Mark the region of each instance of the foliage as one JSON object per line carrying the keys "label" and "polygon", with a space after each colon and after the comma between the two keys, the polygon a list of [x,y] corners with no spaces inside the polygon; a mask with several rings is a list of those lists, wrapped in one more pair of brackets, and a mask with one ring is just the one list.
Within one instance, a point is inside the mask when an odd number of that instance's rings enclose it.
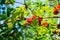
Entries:
{"label": "foliage", "polygon": [[[40,0],[36,0],[36,2],[31,2],[31,0],[28,0],[26,2],[24,1],[24,4],[21,6],[14,9],[14,8],[7,7],[7,14],[3,14],[1,15],[1,18],[0,18],[1,20],[4,20],[4,23],[0,25],[1,28],[0,28],[1,31],[0,31],[0,36],[1,38],[0,38],[1,40],[55,40],[52,37],[55,34],[53,32],[54,30],[57,30],[57,26],[54,26],[54,25],[57,25],[57,18],[47,18],[47,17],[55,16],[53,13],[54,10],[54,6],[50,7],[49,1],[48,0],[46,0],[46,3],[44,4]],[[14,5],[15,2],[15,0],[6,0],[5,2],[6,2],[6,4],[8,6],[10,4]],[[44,22],[48,22],[48,24],[43,24]],[[55,5],[57,5],[57,1],[53,1],[55,3],[56,2],[56,4]],[[27,18],[32,18],[27,20]],[[39,19],[39,17],[43,17]],[[44,25],[48,25],[48,26],[44,26]],[[32,16],[34,15],[35,17]],[[56,16],[58,16],[57,14]],[[7,4],[8,4],[8,5]],[[12,16],[11,15],[12,15]],[[11,17],[10,17],[11,16]],[[33,18],[32,17],[33,17]]]}

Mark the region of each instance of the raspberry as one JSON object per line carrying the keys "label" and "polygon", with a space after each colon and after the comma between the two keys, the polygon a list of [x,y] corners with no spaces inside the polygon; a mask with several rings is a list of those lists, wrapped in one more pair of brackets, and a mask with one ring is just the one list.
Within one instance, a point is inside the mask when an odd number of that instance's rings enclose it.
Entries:
{"label": "raspberry", "polygon": [[54,7],[55,8],[53,9],[60,10],[60,4],[58,4],[58,5]]}
{"label": "raspberry", "polygon": [[38,20],[41,21],[44,19],[41,17],[39,17]]}
{"label": "raspberry", "polygon": [[58,4],[57,9],[60,10],[60,5],[59,6]]}
{"label": "raspberry", "polygon": [[35,19],[37,17],[34,15],[31,17]]}
{"label": "raspberry", "polygon": [[32,18],[27,18],[27,22],[30,23],[32,22]]}
{"label": "raspberry", "polygon": [[56,15],[58,14],[58,11],[56,10],[54,10],[53,14]]}
{"label": "raspberry", "polygon": [[48,22],[44,22],[43,25],[46,27],[48,27]]}

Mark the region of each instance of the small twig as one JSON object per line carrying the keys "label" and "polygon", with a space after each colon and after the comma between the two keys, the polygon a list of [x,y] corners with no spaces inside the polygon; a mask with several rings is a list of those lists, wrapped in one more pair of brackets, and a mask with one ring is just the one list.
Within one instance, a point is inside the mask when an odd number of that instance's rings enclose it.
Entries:
{"label": "small twig", "polygon": [[60,18],[60,16],[50,16],[52,17],[46,17],[42,19],[51,18]]}

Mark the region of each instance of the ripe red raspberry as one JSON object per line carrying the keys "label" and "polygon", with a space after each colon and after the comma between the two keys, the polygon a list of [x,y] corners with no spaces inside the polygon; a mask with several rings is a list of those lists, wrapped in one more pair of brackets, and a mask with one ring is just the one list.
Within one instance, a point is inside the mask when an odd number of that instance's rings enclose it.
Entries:
{"label": "ripe red raspberry", "polygon": [[34,15],[31,17],[35,19],[37,17]]}
{"label": "ripe red raspberry", "polygon": [[58,4],[58,5],[54,7],[55,8],[53,9],[60,10],[60,4]]}
{"label": "ripe red raspberry", "polygon": [[48,22],[44,22],[43,25],[44,27],[48,27]]}
{"label": "ripe red raspberry", "polygon": [[58,5],[57,8],[57,10],[60,10],[60,5]]}
{"label": "ripe red raspberry", "polygon": [[56,15],[58,14],[58,11],[56,10],[54,10],[53,14]]}
{"label": "ripe red raspberry", "polygon": [[27,22],[30,23],[32,22],[32,18],[27,18]]}
{"label": "ripe red raspberry", "polygon": [[41,21],[44,19],[41,17],[39,17],[38,20]]}

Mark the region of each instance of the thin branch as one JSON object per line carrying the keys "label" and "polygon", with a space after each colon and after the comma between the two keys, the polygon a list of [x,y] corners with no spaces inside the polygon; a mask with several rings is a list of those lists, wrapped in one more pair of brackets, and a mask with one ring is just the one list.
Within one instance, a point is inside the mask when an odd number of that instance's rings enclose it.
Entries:
{"label": "thin branch", "polygon": [[47,18],[60,18],[60,16],[53,16],[49,17],[45,17],[44,19]]}

